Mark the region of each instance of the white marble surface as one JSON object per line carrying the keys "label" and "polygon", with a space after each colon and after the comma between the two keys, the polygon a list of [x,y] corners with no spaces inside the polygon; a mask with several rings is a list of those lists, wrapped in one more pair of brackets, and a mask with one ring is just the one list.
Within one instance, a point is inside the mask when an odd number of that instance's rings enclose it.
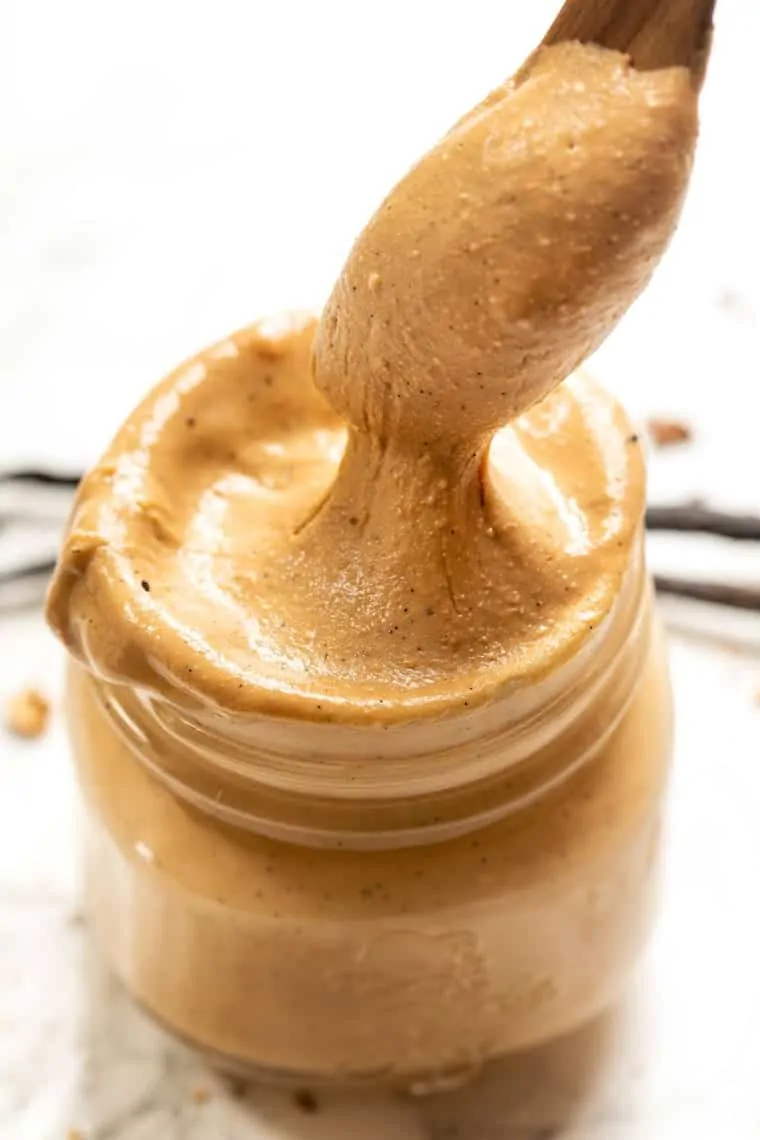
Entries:
{"label": "white marble surface", "polygon": [[[121,9],[93,0],[6,0],[0,7],[0,109],[0,163],[15,176],[0,183],[0,468],[33,458],[77,466],[88,461],[147,384],[181,356],[262,311],[320,301],[352,235],[389,183],[432,138],[519,60],[547,22],[553,0],[521,5],[488,0],[440,6],[432,34],[427,3],[386,0],[381,9],[324,0],[320,5],[141,0]],[[579,1038],[492,1070],[469,1088],[427,1101],[320,1095],[317,1113],[304,1113],[290,1095],[256,1087],[237,1097],[144,1019],[106,975],[88,938],[77,887],[75,798],[58,707],[61,655],[35,613],[0,617],[0,700],[26,682],[39,682],[56,700],[51,731],[42,741],[22,743],[0,733],[0,1140],[64,1140],[71,1129],[89,1140],[645,1140],[750,1140],[760,1136],[760,924],[758,901],[760,790],[760,655],[756,624],[744,617],[718,620],[725,645],[694,636],[696,610],[669,607],[678,723],[669,859],[662,922],[625,1008]],[[748,107],[760,21],[756,0],[721,0],[713,68],[704,95],[702,148],[681,232],[650,291],[596,360],[596,368],[640,416],[652,411],[685,413],[698,431],[693,447],[654,458],[652,497],[692,493],[757,507],[760,467],[758,448],[758,183]],[[759,553],[660,541],[650,550],[657,566],[760,575]]]}

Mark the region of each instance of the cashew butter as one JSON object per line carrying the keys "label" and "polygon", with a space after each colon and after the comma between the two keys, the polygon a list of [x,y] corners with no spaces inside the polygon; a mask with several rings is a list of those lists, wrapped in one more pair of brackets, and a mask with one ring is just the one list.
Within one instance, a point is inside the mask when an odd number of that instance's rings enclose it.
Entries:
{"label": "cashew butter", "polygon": [[539,50],[521,72],[458,122],[393,190],[359,237],[319,320],[301,313],[261,321],[196,356],[157,386],[132,414],[80,489],[49,597],[48,618],[70,652],[69,729],[87,811],[87,886],[94,923],[114,969],[153,1016],[220,1063],[278,1078],[434,1083],[577,1026],[615,999],[643,944],[651,922],[671,735],[668,681],[642,556],[643,476],[640,446],[622,409],[579,367],[643,288],[678,222],[696,138],[696,96],[685,68],[638,72],[617,52],[570,42]]}

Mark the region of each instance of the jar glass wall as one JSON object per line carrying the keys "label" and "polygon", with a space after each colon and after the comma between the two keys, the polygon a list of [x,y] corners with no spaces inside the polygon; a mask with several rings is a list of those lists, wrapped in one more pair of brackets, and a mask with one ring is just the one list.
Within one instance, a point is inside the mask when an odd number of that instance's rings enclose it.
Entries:
{"label": "jar glass wall", "polygon": [[[362,850],[350,841],[308,843],[309,824],[320,819],[320,801],[301,800],[304,843],[230,823],[172,789],[140,756],[108,711],[101,682],[72,664],[69,687],[70,731],[86,804],[87,886],[93,921],[113,967],[139,1001],[162,1023],[226,1067],[297,1081],[432,1083],[479,1066],[489,1058],[540,1042],[577,1026],[613,1001],[639,953],[651,923],[671,740],[670,696],[662,645],[638,568],[633,619],[610,661],[609,678],[563,727],[553,746],[552,779],[540,765],[530,794],[531,755],[508,772],[509,749],[503,742],[505,777],[492,791],[501,808],[490,823],[475,818],[447,840],[387,832],[379,849]],[[167,754],[181,747],[167,736]],[[397,819],[407,820],[399,797]]]}

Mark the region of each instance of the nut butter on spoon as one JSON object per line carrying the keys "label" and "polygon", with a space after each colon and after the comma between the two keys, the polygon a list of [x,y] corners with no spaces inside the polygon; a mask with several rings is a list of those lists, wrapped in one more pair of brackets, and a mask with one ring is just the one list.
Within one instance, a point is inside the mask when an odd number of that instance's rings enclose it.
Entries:
{"label": "nut butter on spoon", "polygon": [[[640,524],[642,494],[639,449],[626,445],[630,429],[611,401],[585,380],[576,380],[525,423],[519,417],[546,398],[604,338],[647,282],[674,229],[688,180],[696,131],[696,95],[686,68],[639,72],[619,53],[571,42],[539,49],[528,67],[462,120],[397,186],[360,235],[322,316],[315,340],[315,384],[350,425],[348,446],[336,484],[299,539],[311,580],[298,583],[309,612],[331,614],[338,630],[361,628],[362,650],[397,674],[429,676],[431,693],[439,682],[463,692],[540,674],[574,650],[608,609],[628,560],[632,533]],[[502,434],[487,460],[489,441],[505,423],[514,429]]]}
{"label": "nut butter on spoon", "polygon": [[114,968],[147,1010],[222,1066],[297,1083],[393,1081],[421,1090],[577,1027],[613,1001],[634,965],[651,924],[671,738],[668,677],[642,557],[643,478],[639,450],[622,409],[590,379],[574,372],[643,288],[674,230],[688,178],[696,135],[697,76],[681,65],[636,69],[622,53],[592,43],[562,42],[540,47],[516,76],[463,118],[395,188],[358,238],[319,322],[301,315],[256,323],[184,364],[146,397],[81,487],[48,602],[49,620],[74,657],[69,680],[69,730],[87,809],[87,887],[93,921]]}

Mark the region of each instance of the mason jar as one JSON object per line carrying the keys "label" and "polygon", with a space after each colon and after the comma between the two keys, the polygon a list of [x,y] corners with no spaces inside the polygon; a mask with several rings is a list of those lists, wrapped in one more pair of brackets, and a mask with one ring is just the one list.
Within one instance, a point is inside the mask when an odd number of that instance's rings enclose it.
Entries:
{"label": "mason jar", "polygon": [[580,1025],[616,999],[646,940],[656,898],[666,782],[671,748],[671,707],[662,642],[652,611],[639,537],[614,610],[571,661],[526,692],[504,693],[484,707],[441,718],[433,728],[407,722],[385,728],[313,723],[305,750],[303,725],[264,715],[240,733],[233,720],[188,713],[129,686],[108,684],[74,663],[69,674],[68,712],[75,762],[86,805],[86,889],[94,925],[116,974],[157,1021],[225,1068],[292,1082],[386,1082],[427,1088],[469,1073],[490,1058],[539,1043]]}
{"label": "mason jar", "polygon": [[[244,330],[183,365],[145,398],[80,488],[47,604],[49,620],[70,651],[67,721],[84,802],[86,888],[93,925],[116,974],[153,1018],[225,1069],[298,1084],[381,1082],[423,1090],[459,1080],[493,1058],[571,1031],[616,1000],[652,925],[671,746],[671,701],[665,658],[643,554],[643,485],[640,447],[622,410],[588,378],[573,378],[450,474],[448,455],[379,468],[312,384],[313,320],[300,316]],[[380,522],[358,525],[362,477],[370,480]],[[442,533],[451,557],[447,574],[435,554]],[[348,580],[335,549],[363,574]],[[405,521],[394,494],[416,508]],[[397,607],[390,626],[377,616]]]}

